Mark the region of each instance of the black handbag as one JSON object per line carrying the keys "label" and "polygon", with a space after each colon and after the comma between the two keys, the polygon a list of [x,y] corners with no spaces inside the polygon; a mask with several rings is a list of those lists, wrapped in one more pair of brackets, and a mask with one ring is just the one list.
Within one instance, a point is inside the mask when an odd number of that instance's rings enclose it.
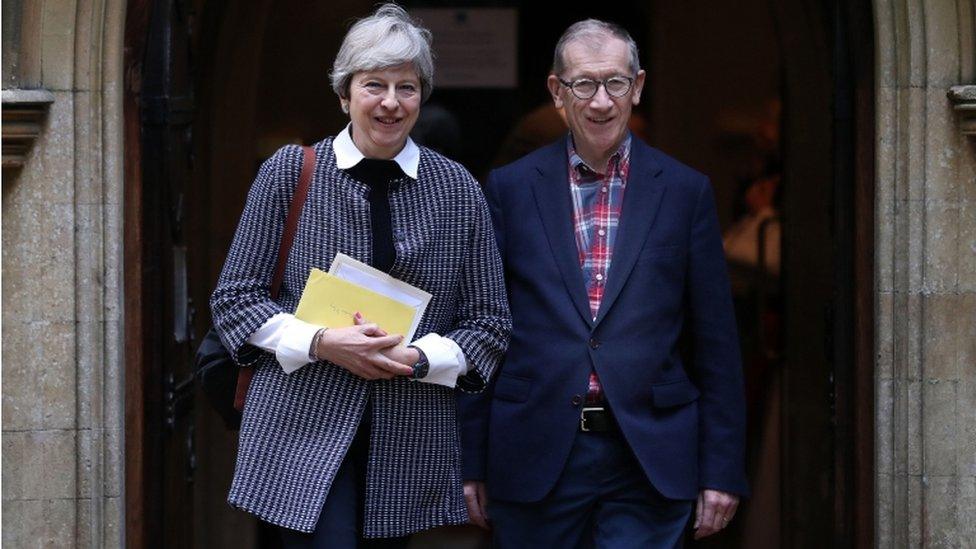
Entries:
{"label": "black handbag", "polygon": [[[220,415],[228,429],[238,429],[241,423],[243,407],[254,371],[253,367],[236,363],[229,352],[224,346],[215,328],[211,327],[199,345],[195,357],[195,375],[213,409]],[[310,184],[315,165],[314,148],[305,146],[301,172],[289,210],[277,257],[276,267],[272,281],[270,294],[273,299],[277,297],[284,274],[284,270]],[[250,351],[259,352],[257,348],[251,347],[241,353],[246,356]]]}

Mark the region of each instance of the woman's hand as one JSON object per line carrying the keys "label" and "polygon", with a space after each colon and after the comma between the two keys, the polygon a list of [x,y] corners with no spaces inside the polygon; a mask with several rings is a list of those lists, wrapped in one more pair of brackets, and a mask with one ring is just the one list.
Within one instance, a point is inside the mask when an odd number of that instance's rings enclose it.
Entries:
{"label": "woman's hand", "polygon": [[410,376],[413,372],[413,368],[383,355],[386,350],[401,343],[402,335],[388,335],[375,324],[359,324],[353,327],[328,329],[322,335],[315,350],[316,357],[336,364],[357,376],[368,380],[383,379],[390,379],[398,375]]}
{"label": "woman's hand", "polygon": [[[381,350],[382,354],[393,361],[410,366],[411,366],[411,371],[409,375],[412,375],[412,365],[416,364],[420,358],[419,350],[413,348],[397,345],[395,345]],[[358,311],[354,317],[354,321],[357,326],[366,325],[368,322]],[[380,329],[383,335],[387,335]]]}

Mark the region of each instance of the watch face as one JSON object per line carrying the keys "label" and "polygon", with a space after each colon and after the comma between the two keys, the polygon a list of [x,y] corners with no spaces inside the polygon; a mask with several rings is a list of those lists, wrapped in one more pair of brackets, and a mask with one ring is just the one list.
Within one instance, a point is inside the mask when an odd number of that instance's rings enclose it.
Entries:
{"label": "watch face", "polygon": [[413,365],[413,375],[414,379],[420,379],[424,378],[428,374],[429,368],[429,361],[422,360]]}

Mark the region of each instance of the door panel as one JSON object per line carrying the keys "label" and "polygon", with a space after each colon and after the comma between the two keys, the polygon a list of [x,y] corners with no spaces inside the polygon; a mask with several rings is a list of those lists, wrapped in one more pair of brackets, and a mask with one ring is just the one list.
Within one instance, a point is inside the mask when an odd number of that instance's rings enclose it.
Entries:
{"label": "door panel", "polygon": [[165,547],[187,547],[191,545],[193,517],[192,493],[195,467],[193,389],[192,369],[194,304],[189,299],[190,283],[187,268],[186,185],[191,175],[194,104],[189,51],[189,42],[192,17],[189,3],[181,0],[160,0],[153,3],[150,11],[140,99],[142,130],[142,231],[144,242],[143,298],[147,306],[144,322],[149,335],[144,360],[144,394],[146,402],[146,457],[150,470],[147,486],[148,520],[159,520],[160,526],[149,546],[157,540]]}

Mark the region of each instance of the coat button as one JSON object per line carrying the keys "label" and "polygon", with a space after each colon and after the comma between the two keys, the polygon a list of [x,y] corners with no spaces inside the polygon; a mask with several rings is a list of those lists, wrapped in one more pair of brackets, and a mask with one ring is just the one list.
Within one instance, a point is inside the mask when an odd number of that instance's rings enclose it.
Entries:
{"label": "coat button", "polygon": [[592,337],[589,341],[589,345],[591,349],[597,349],[601,344],[597,339],[593,338]]}
{"label": "coat button", "polygon": [[573,406],[579,406],[583,401],[583,399],[581,395],[577,394],[572,397],[571,402]]}

